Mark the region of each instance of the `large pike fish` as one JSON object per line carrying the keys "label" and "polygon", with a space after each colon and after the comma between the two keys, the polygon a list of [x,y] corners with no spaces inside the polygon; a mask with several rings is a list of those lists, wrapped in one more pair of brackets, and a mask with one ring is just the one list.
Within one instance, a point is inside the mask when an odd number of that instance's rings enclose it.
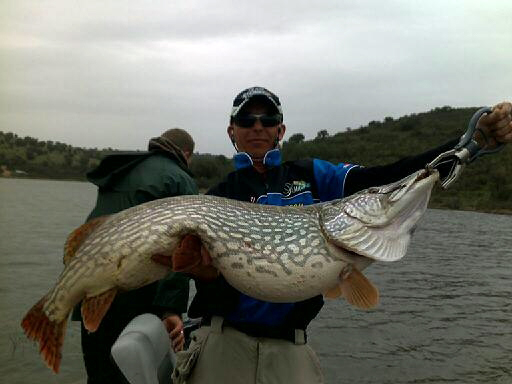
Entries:
{"label": "large pike fish", "polygon": [[[41,355],[49,367],[58,372],[67,319],[72,308],[82,300],[81,311],[85,327],[92,332],[96,330],[118,291],[132,290],[162,278],[171,270],[194,271],[203,264],[205,268],[215,268],[238,290],[257,299],[274,302],[296,302],[321,294],[331,298],[342,296],[350,303],[361,308],[370,308],[378,303],[378,291],[360,272],[373,261],[394,261],[404,257],[414,227],[426,209],[433,186],[438,178],[437,172],[419,171],[395,183],[368,189],[343,199],[302,207],[284,207],[260,205],[211,196],[181,196],[152,201],[109,216],[92,220],[70,234],[65,246],[63,271],[54,287],[26,314],[21,324],[28,337],[39,342]],[[183,242],[190,234],[199,239],[209,255],[206,262],[200,251],[188,255],[181,251]]]}

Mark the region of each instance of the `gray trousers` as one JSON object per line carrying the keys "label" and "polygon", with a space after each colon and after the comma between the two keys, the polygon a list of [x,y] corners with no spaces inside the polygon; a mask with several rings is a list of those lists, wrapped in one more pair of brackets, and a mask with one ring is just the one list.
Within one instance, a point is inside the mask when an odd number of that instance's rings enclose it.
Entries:
{"label": "gray trousers", "polygon": [[213,317],[210,326],[204,326],[192,333],[192,341],[188,349],[177,354],[177,365],[173,376],[174,384],[217,384],[222,383],[241,384],[305,383],[310,384],[323,383],[323,377],[318,359],[312,349],[305,343],[304,332],[300,330],[296,331],[295,343],[285,340],[269,338],[251,337],[230,327],[223,326],[223,319],[219,317]]}

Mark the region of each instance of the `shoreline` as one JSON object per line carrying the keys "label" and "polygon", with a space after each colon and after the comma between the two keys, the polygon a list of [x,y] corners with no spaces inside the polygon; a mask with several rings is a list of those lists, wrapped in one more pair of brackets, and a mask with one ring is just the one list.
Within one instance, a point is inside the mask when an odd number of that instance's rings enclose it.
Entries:
{"label": "shoreline", "polygon": [[[496,209],[482,210],[466,208],[456,209],[452,209],[440,206],[429,206],[428,209],[449,210],[460,211],[475,212],[491,214],[502,215],[512,215],[512,209],[508,209],[504,208]],[[15,179],[36,180],[59,181],[68,181],[88,183],[87,179],[79,179],[53,178],[33,176],[34,177],[20,176],[10,176],[8,177],[0,175],[0,179]],[[207,189],[201,189],[200,194],[206,193]]]}
{"label": "shoreline", "polygon": [[85,179],[65,178],[54,178],[38,176],[6,176],[0,175],[0,179],[18,179],[33,180],[37,180],[58,181],[65,181],[84,182],[89,182]]}

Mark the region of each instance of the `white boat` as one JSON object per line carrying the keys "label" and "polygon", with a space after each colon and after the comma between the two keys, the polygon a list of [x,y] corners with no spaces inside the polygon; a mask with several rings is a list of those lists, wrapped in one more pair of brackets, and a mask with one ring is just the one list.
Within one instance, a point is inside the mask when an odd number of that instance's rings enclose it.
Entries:
{"label": "white boat", "polygon": [[[114,360],[124,375],[129,384],[154,384],[169,383],[170,379],[176,360],[175,355],[172,349],[168,334],[161,319],[152,314],[146,313],[136,317],[127,325],[111,348],[111,353]],[[188,341],[190,332],[199,327],[200,320],[189,320],[184,323],[185,337]]]}

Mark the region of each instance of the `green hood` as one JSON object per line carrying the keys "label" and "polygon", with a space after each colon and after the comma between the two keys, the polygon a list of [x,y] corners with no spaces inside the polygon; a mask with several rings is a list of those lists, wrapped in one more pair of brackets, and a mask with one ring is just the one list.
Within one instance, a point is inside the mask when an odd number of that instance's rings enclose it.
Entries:
{"label": "green hood", "polygon": [[160,153],[170,158],[184,171],[192,177],[193,175],[189,169],[185,158],[183,154],[176,145],[164,138],[158,137],[150,140],[149,145],[149,151],[139,152],[126,152],[109,155],[102,159],[98,166],[86,174],[87,180],[101,188],[105,188],[116,184],[120,179],[141,162],[156,153]]}

